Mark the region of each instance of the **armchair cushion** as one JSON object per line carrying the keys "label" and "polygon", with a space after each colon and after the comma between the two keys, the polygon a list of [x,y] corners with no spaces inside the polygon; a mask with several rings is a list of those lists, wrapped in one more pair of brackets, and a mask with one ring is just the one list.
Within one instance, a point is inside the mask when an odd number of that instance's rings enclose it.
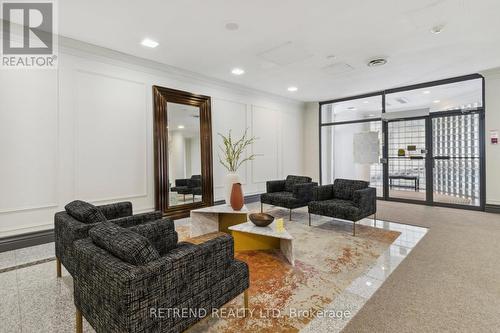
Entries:
{"label": "armchair cushion", "polygon": [[322,185],[312,189],[313,199],[315,201],[321,201],[326,200],[333,199],[333,185]]}
{"label": "armchair cushion", "polygon": [[308,202],[312,200],[312,189],[318,185],[316,182],[310,182],[308,183],[295,184],[293,188],[293,197],[302,201]]}
{"label": "armchair cushion", "polygon": [[110,220],[124,217],[131,216],[133,212],[132,207],[132,203],[130,202],[117,202],[119,203],[115,203],[97,206],[97,207],[105,216],[108,220]]}
{"label": "armchair cushion", "polygon": [[355,191],[367,188],[369,185],[369,183],[365,181],[357,180],[339,179],[335,179],[333,186],[333,194],[334,198],[338,199],[347,200],[353,200]]}
{"label": "armchair cushion", "polygon": [[338,218],[353,221],[358,221],[361,217],[361,209],[355,205],[352,201],[337,199],[329,199],[331,200],[317,201],[313,201],[309,203],[309,212],[313,214]]}
{"label": "armchair cushion", "polygon": [[292,209],[300,207],[307,205],[307,203],[299,199],[295,198],[292,192],[283,191],[281,192],[265,193],[261,194],[260,198],[262,203],[264,203],[276,206],[289,208]]}
{"label": "armchair cushion", "polygon": [[175,187],[188,186],[188,179],[176,179],[175,182]]}
{"label": "armchair cushion", "polygon": [[75,219],[84,223],[94,223],[107,221],[107,218],[99,208],[89,203],[79,200],[75,200],[66,205],[65,208],[66,212]]}
{"label": "armchair cushion", "polygon": [[132,231],[147,238],[160,255],[163,255],[177,246],[178,239],[178,235],[174,227],[174,223],[170,218],[165,218],[131,227],[128,230]]}
{"label": "armchair cushion", "polygon": [[135,265],[143,265],[160,258],[159,252],[155,249],[147,238],[139,234],[128,229],[122,228],[110,222],[107,222],[99,224],[90,230],[89,234],[93,242],[98,246],[110,252],[110,253],[126,262]]}
{"label": "armchair cushion", "polygon": [[285,191],[292,192],[294,191],[294,186],[297,184],[309,183],[313,180],[309,177],[305,176],[300,176],[288,175],[285,181]]}
{"label": "armchair cushion", "polygon": [[270,193],[279,192],[285,191],[285,180],[274,180],[270,181],[267,181],[266,184],[266,193]]}

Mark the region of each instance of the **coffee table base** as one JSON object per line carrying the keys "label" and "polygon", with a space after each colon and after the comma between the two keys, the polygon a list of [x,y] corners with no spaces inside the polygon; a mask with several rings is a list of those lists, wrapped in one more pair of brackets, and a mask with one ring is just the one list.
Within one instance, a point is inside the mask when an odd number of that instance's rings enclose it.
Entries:
{"label": "coffee table base", "polygon": [[287,259],[292,266],[294,266],[293,245],[292,240],[286,239],[282,239],[270,236],[261,235],[252,233],[242,232],[233,230],[231,231],[234,241],[235,251],[260,250],[279,249],[282,253]]}

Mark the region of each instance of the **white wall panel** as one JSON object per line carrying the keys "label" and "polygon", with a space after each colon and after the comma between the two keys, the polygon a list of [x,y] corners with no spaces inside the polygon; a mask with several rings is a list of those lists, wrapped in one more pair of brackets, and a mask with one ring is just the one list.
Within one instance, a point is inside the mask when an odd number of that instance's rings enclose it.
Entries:
{"label": "white wall panel", "polygon": [[147,195],[146,142],[147,131],[146,118],[146,102],[145,85],[142,83],[85,71],[78,71],[76,78],[77,82],[76,107],[76,164],[75,181],[76,197],[86,200],[97,201],[116,199],[123,199]]}
{"label": "white wall panel", "polygon": [[297,175],[302,173],[303,154],[297,154],[297,151],[303,151],[303,139],[302,118],[297,116],[296,112],[281,112],[280,118],[281,141],[279,146],[281,151],[279,155],[281,156],[280,165],[280,176],[283,178],[290,174]]}
{"label": "white wall panel", "polygon": [[2,70],[0,76],[0,213],[37,208],[43,208],[57,205],[57,153],[58,149],[57,84],[57,71],[49,70]]}
{"label": "white wall panel", "polygon": [[302,165],[300,139],[303,104],[266,94],[172,70],[137,58],[124,56],[105,49],[86,45],[80,49],[74,44],[59,49],[59,71],[1,71],[0,83],[0,237],[53,228],[53,213],[64,209],[64,205],[75,199],[87,200],[100,204],[125,200],[132,201],[135,213],[154,209],[153,136],[153,125],[152,85],[156,85],[212,96],[212,119],[214,154],[214,194],[216,200],[222,199],[224,177],[227,172],[218,162],[216,148],[220,140],[216,133],[227,133],[230,128],[235,136],[241,136],[246,128],[260,140],[248,151],[260,154],[254,162],[246,163],[239,171],[245,195],[265,191],[265,181],[292,173],[300,173]]}
{"label": "white wall panel", "polygon": [[[212,98],[212,124],[213,146],[213,155],[214,165],[213,169],[215,198],[219,199],[223,198],[223,194],[224,180],[225,176],[228,172],[219,162],[219,155],[221,155],[219,145],[222,145],[222,140],[218,134],[228,135],[229,129],[234,138],[241,137],[248,126],[247,123],[247,105],[244,103],[237,102],[216,98]],[[238,171],[240,178],[245,186],[248,182],[247,177],[247,169],[248,163],[245,163]],[[250,128],[248,133],[251,134]]]}
{"label": "white wall panel", "polygon": [[[268,108],[253,105],[252,108],[252,127],[253,135],[259,138],[253,146],[253,153],[260,155],[256,159],[252,161],[252,183],[264,183],[268,180],[277,179],[278,175],[278,165],[279,161],[278,150],[278,142],[280,131],[280,127],[278,127],[278,111]],[[259,186],[259,188],[264,188],[264,186]]]}

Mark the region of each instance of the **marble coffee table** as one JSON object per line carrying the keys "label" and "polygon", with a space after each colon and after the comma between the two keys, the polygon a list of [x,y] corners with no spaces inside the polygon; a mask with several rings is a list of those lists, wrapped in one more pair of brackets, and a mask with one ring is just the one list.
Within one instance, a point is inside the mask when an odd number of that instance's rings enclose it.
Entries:
{"label": "marble coffee table", "polygon": [[293,238],[286,230],[281,231],[277,231],[276,225],[276,220],[267,227],[259,227],[250,222],[248,222],[228,227],[234,239],[235,251],[255,250],[280,249],[291,265],[294,265]]}
{"label": "marble coffee table", "polygon": [[190,213],[191,223],[191,228],[190,237],[194,237],[214,232],[220,232],[231,233],[228,229],[230,227],[248,221],[248,210],[245,205],[241,210],[237,211],[233,210],[231,206],[223,204],[225,205],[219,205],[192,210]]}

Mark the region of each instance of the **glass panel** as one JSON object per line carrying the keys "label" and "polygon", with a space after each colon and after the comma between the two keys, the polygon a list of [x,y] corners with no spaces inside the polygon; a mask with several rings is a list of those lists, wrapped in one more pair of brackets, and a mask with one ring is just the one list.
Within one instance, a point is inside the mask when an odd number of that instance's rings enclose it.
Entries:
{"label": "glass panel", "polygon": [[431,112],[454,110],[473,110],[482,107],[482,79],[470,80],[430,87],[394,93],[386,95],[386,112],[392,112],[427,109]]}
{"label": "glass panel", "polygon": [[479,114],[467,114],[461,115],[434,118],[432,122],[434,169],[433,181],[434,187],[434,201],[439,202],[464,205],[480,206],[480,152],[479,129]]}
{"label": "glass panel", "polygon": [[200,121],[200,112],[198,107],[167,102],[168,142],[168,151],[169,195],[169,206],[176,206],[201,201],[202,197],[201,164]]}
{"label": "glass panel", "polygon": [[417,200],[426,200],[426,178],[425,159],[426,155],[425,128],[425,119],[414,120],[394,121],[388,122],[388,132],[389,140],[388,144],[389,182],[389,197],[398,198]]}
{"label": "glass panel", "polygon": [[374,96],[365,98],[357,99],[341,102],[322,105],[321,111],[322,117],[322,123],[327,123],[349,121],[370,119],[371,118],[380,118],[382,111],[382,96]]}
{"label": "glass panel", "polygon": [[322,165],[321,167],[323,184],[332,184],[335,178],[339,178],[356,179],[369,181],[371,186],[376,188],[378,197],[383,195],[382,188],[383,184],[382,177],[382,165],[379,160],[382,155],[382,143],[381,122],[378,121],[360,123],[325,126],[321,127],[322,157]]}

